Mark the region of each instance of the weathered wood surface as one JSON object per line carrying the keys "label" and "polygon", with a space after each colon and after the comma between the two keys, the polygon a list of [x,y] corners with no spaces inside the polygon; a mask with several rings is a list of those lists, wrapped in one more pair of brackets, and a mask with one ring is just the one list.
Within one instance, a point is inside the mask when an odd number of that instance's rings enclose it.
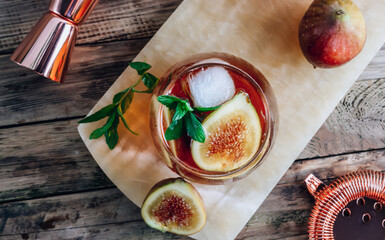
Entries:
{"label": "weathered wood surface", "polygon": [[77,124],[75,120],[69,121],[52,122],[26,126],[2,129],[0,133],[0,202],[12,201],[20,199],[36,198],[46,196],[92,190],[109,187],[113,186],[92,158],[80,138],[76,128]]}
{"label": "weathered wood surface", "polygon": [[[26,69],[16,65],[9,60],[10,53],[0,55],[0,70],[2,78],[0,93],[0,126],[4,126],[57,119],[79,117],[85,114],[103,94],[145,44],[149,40],[148,36],[154,33],[151,29],[156,27],[145,27],[150,21],[133,21],[144,26],[142,27],[129,25],[131,15],[123,15],[118,21],[127,21],[127,28],[122,28],[129,32],[134,30],[130,28],[139,28],[143,30],[141,39],[133,39],[126,31],[124,41],[116,41],[121,39],[112,32],[108,32],[108,37],[104,38],[105,43],[76,46],[65,85],[60,85],[50,82]],[[26,34],[19,29],[23,29],[21,25],[31,21],[30,17],[16,19],[15,14],[16,9],[24,10],[26,5],[30,4],[39,8],[47,6],[36,0],[31,3],[24,1],[15,1],[14,7],[11,1],[1,1],[0,10],[0,24],[4,25],[0,30],[0,47],[5,47],[9,50],[13,50]],[[171,14],[171,6],[176,7],[180,1],[167,1],[163,4],[157,4],[157,1],[147,1],[141,0],[130,7],[141,6],[137,11],[138,18],[143,15],[157,22],[155,26],[159,27],[164,20]],[[365,72],[360,76],[360,80],[381,78],[385,76],[385,69],[382,64],[385,60],[385,47],[383,47],[370,64]],[[99,25],[106,26],[114,25],[114,22],[110,22],[108,17],[102,15],[109,11],[99,11],[89,16],[98,19],[105,19]],[[10,29],[18,29],[19,34],[10,34],[14,37],[22,38],[9,40]],[[26,10],[29,14],[38,14],[34,11]],[[124,1],[127,6],[132,1]],[[27,32],[30,27],[25,27]],[[8,42],[14,42],[14,46]]]}
{"label": "weathered wood surface", "polygon": [[[147,227],[141,219],[140,210],[115,188],[111,188],[103,190],[71,194],[6,203],[0,205],[0,231],[4,237],[10,238],[24,234],[42,239],[67,237],[74,238],[83,237],[95,239],[115,239],[115,237],[125,237],[129,239],[146,239],[150,237],[160,239],[179,239],[179,237],[169,234],[163,234]],[[295,162],[269,196],[238,237],[238,239],[285,239],[289,237],[299,237],[296,239],[305,239],[306,225],[313,204],[313,200],[302,182],[306,175],[314,171],[315,166],[317,170],[316,174],[327,184],[336,176],[361,169],[381,170],[385,168],[385,151],[380,150],[357,154],[351,154],[311,160],[299,160]]]}
{"label": "weathered wood surface", "polygon": [[358,80],[368,79],[372,79],[383,78],[385,74],[384,61],[385,63],[385,45],[383,45],[379,51],[369,64],[365,70],[360,76]]}
{"label": "weathered wood surface", "polygon": [[[113,1],[101,0],[81,29],[65,84],[61,85],[51,82],[9,61],[10,54],[48,7],[48,0],[10,1],[0,0],[0,199],[0,239],[188,239],[184,237],[161,233],[146,226],[140,216],[140,210],[117,190],[96,164],[81,141],[76,129],[76,122],[87,113],[179,4],[182,0],[117,0]],[[240,234],[237,239],[306,239],[307,221],[313,202],[302,181],[310,173],[314,173],[327,183],[338,176],[360,169],[369,169],[385,171],[385,44],[308,145]]]}
{"label": "weathered wood surface", "polygon": [[84,116],[89,110],[102,96],[140,50],[146,44],[149,38],[138,40],[131,40],[120,42],[114,42],[103,44],[96,44],[88,46],[80,46],[75,49],[65,84],[60,85],[34,74],[29,70],[15,64],[9,60],[9,55],[0,56],[0,70],[2,77],[0,92],[0,126],[6,126],[58,119],[69,118]]}
{"label": "weathered wood surface", "polygon": [[356,81],[350,90],[340,102],[317,133],[312,139],[300,156],[300,158],[313,158],[319,156],[325,156],[339,154],[349,152],[364,151],[372,149],[377,149],[384,148],[385,140],[385,79],[375,79],[373,80]]}
{"label": "weathered wood surface", "polygon": [[[63,86],[51,81],[48,81],[27,69],[16,65],[9,60],[10,54],[0,55],[0,69],[2,81],[0,87],[0,127],[5,126],[44,121],[54,119],[72,118],[77,117],[84,116],[89,110],[101,97],[134,57],[147,42],[150,38],[114,42],[99,44],[95,44],[88,46],[79,46],[75,48],[68,75]],[[373,80],[367,80],[361,78],[353,87],[353,91],[366,91],[360,94],[370,94],[371,98],[378,98],[379,105],[384,103],[381,95],[381,91],[384,87],[384,79],[376,81],[376,87],[372,87],[368,90],[365,90],[364,85],[369,87]],[[359,108],[372,106],[363,106],[366,104],[376,105],[376,99],[372,102],[357,102]],[[345,120],[349,121],[350,116],[346,116]],[[378,77],[385,77],[384,73]],[[360,81],[368,81],[366,84]]]}
{"label": "weathered wood surface", "polygon": [[[140,38],[147,37],[151,37],[160,27],[182,1],[183,0],[131,0],[127,1],[119,0],[101,0],[96,6],[92,13],[84,24],[80,28],[77,40],[78,45],[100,42],[107,42]],[[49,0],[32,0],[28,1],[22,0],[14,0],[10,1],[2,0],[0,4],[0,52],[10,52],[19,45],[29,31],[48,9]]]}
{"label": "weathered wood surface", "polygon": [[[15,126],[5,128],[0,131],[0,155],[2,159],[0,163],[0,201],[6,201],[20,199],[41,197],[46,195],[68,193],[72,191],[82,191],[100,188],[104,186],[111,186],[89,154],[78,135],[76,128],[78,119],[58,121],[26,125],[22,127]],[[305,149],[299,158],[305,159],[351,152],[360,152],[375,149],[385,149],[385,134],[377,134],[385,131],[384,115],[385,101],[383,94],[385,90],[385,79],[369,80],[356,82],[352,89],[340,103]]]}

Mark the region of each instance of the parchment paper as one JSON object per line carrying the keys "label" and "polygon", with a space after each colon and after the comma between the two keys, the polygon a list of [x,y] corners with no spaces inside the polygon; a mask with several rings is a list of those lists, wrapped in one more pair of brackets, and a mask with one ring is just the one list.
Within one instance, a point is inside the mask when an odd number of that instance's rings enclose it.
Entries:
{"label": "parchment paper", "polygon": [[[134,60],[145,61],[152,65],[151,73],[160,76],[173,64],[195,53],[216,51],[229,53],[241,57],[255,65],[271,83],[277,97],[280,122],[275,144],[268,158],[257,170],[243,180],[231,184],[219,186],[209,186],[195,185],[203,197],[207,210],[207,223],[203,230],[191,237],[199,239],[222,240],[235,238],[306,145],[383,44],[385,40],[385,0],[355,0],[363,13],[367,27],[367,42],[361,53],[351,62],[334,70],[314,69],[303,57],[298,44],[298,25],[311,0],[185,0]],[[88,141],[89,134],[97,127],[102,126],[103,122],[79,125],[80,135],[94,158],[106,174],[126,196],[139,206],[150,188],[158,181],[176,175],[161,163],[151,141],[148,125],[149,95],[135,95],[134,101],[126,115],[129,125],[136,131],[140,132],[140,136],[131,135],[123,126],[119,126],[120,141],[117,147],[111,152],[102,139]],[[138,77],[132,69],[127,68],[95,106],[91,113],[112,102],[113,95],[131,85]]]}

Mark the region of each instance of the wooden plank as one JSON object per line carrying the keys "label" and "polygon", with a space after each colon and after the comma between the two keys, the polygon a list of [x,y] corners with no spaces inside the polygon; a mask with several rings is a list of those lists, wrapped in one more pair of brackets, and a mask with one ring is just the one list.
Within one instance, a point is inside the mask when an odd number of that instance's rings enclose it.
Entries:
{"label": "wooden plank", "polygon": [[[0,72],[2,73],[0,77],[0,116],[7,116],[0,119],[0,126],[11,125],[56,119],[69,118],[84,116],[94,105],[108,89],[129,63],[145,45],[150,38],[145,39],[115,42],[86,46],[79,46],[75,48],[74,55],[72,59],[67,77],[64,84],[60,85],[44,78],[36,74],[29,70],[15,64],[9,60],[9,54],[0,55]],[[384,67],[373,67],[378,70],[372,70],[377,74],[367,75],[363,75],[363,77],[376,76],[381,75],[385,77]],[[364,90],[361,85],[365,85],[365,83],[357,83],[353,86],[353,91],[357,91]],[[372,95],[381,97],[380,90],[371,87]],[[381,88],[385,84],[383,79],[377,85]],[[375,101],[370,104],[377,104]],[[377,100],[382,102],[382,98]],[[347,116],[340,116],[344,118]]]}
{"label": "wooden plank", "polygon": [[364,152],[341,155],[330,157],[319,158],[311,160],[298,160],[292,165],[290,169],[280,180],[279,184],[288,184],[292,182],[297,182],[302,181],[311,173],[321,179],[332,179],[336,176],[340,176],[350,172],[361,170],[385,171],[385,148],[380,150],[368,151]]}
{"label": "wooden plank", "polygon": [[[78,118],[74,120],[51,122],[1,129],[0,134],[0,201],[7,201],[32,198],[56,194],[68,193],[72,191],[81,191],[112,186],[90,155],[78,135],[76,128]],[[385,135],[377,133],[384,130],[384,113],[385,101],[383,96],[385,79],[356,82],[354,86],[352,92],[345,98],[311,141],[299,158],[304,159],[350,152],[369,150],[375,148],[384,149]],[[58,104],[52,104],[49,112],[54,112]],[[74,108],[82,104],[74,102]],[[3,115],[9,114],[5,111]]]}
{"label": "wooden plank", "polygon": [[166,234],[150,229],[142,220],[140,209],[131,202],[117,189],[113,189],[66,195],[40,199],[2,204],[0,206],[0,239],[11,239],[17,236],[27,236],[31,239],[64,239],[72,238],[101,239],[147,239],[151,236],[162,240],[164,236],[174,239],[181,239],[171,234]]}
{"label": "wooden plank", "polygon": [[385,43],[382,47],[369,64],[365,70],[360,76],[358,80],[384,78],[385,72]]}
{"label": "wooden plank", "polygon": [[[85,115],[105,92],[147,42],[147,40],[135,40],[88,46],[80,46],[75,49],[65,84],[60,85],[35,74],[31,71],[22,67],[16,65],[9,60],[9,55],[4,55],[0,56],[0,72],[2,73],[0,84],[0,116],[8,116],[5,118],[0,118],[0,126],[48,120],[60,118],[76,117]],[[353,86],[353,90],[349,94],[364,91],[366,86],[373,81],[367,83],[357,83]],[[371,95],[381,97],[380,89],[370,88]],[[375,85],[383,89],[385,80],[382,79]],[[371,105],[378,105],[375,100]],[[383,103],[383,98],[377,100]],[[376,108],[382,106],[367,106]]]}
{"label": "wooden plank", "polygon": [[237,237],[237,239],[254,239],[258,240],[275,239],[307,239],[307,225],[308,219],[310,215],[310,210],[296,210],[290,211],[286,210],[276,211],[272,209],[270,211],[264,214],[257,212],[242,231]]}
{"label": "wooden plank", "polygon": [[82,142],[77,132],[75,120],[41,124],[37,126],[29,126],[6,129],[0,131],[0,202],[41,197],[59,194],[70,193],[87,190],[104,188],[114,186],[112,184],[89,154],[88,150]]}
{"label": "wooden plank", "polygon": [[[108,88],[116,74],[113,69],[127,67],[122,65],[111,66],[100,69],[96,66],[95,71],[99,78],[94,80],[93,75],[82,72],[72,75],[74,81],[83,74],[88,79],[84,81],[73,82],[65,85],[59,85],[42,79],[31,85],[37,87],[33,89],[27,88],[33,80],[26,76],[29,80],[14,82],[6,79],[0,83],[0,116],[7,116],[0,119],[0,126],[14,125],[61,118],[83,117]],[[383,110],[385,106],[385,78],[377,80],[368,80],[356,82],[346,96],[336,108],[305,149],[299,158],[309,158],[356,151],[364,151],[370,149],[385,148],[385,134],[377,134],[385,131],[385,114]],[[106,54],[106,58],[120,57],[116,55],[108,56],[109,47],[114,46],[100,47]],[[127,48],[134,48],[134,45],[127,44]]]}
{"label": "wooden plank", "polygon": [[[154,0],[117,0],[111,1],[105,0],[101,0],[97,5],[87,20],[80,28],[77,40],[78,45],[100,42],[106,42],[139,38],[148,37],[152,36],[168,18],[183,0],[164,0],[160,1]],[[14,0],[10,1],[0,1],[0,52],[10,52],[14,50],[24,38],[27,34],[48,9],[48,0],[43,1],[39,0],[23,1],[25,0]]]}
{"label": "wooden plank", "polygon": [[[152,0],[142,0],[132,1],[117,0],[113,1],[101,0],[80,30],[77,41],[77,45],[115,41],[151,37],[169,17],[183,0],[164,0],[160,1]],[[0,53],[11,53],[20,43],[42,15],[46,12],[48,5],[48,0],[45,1],[35,0],[28,1],[18,0],[0,2],[0,21],[1,25],[0,32]],[[385,77],[385,68],[382,66],[385,58],[385,48],[384,46],[369,65],[367,69],[360,77],[360,79],[368,79],[381,78]]]}
{"label": "wooden plank", "polygon": [[[99,239],[119,239],[126,236],[130,239],[140,239],[152,237],[159,239],[181,239],[170,233],[165,234],[147,227],[142,220],[139,208],[135,206],[116,189],[109,189],[87,193],[74,194],[43,199],[39,199],[1,205],[0,212],[4,216],[0,221],[0,226],[4,226],[0,234],[1,238],[27,235],[31,238],[44,239],[48,237],[59,239],[66,237],[74,238],[83,236]],[[312,204],[312,199],[304,197],[305,201],[297,201],[293,198],[286,204],[291,204],[291,208],[285,210],[285,202],[280,201],[280,194],[288,192],[299,195],[304,188],[301,184],[297,184],[293,187],[287,185],[280,187],[269,196],[268,200],[279,205],[268,210],[263,205],[250,221],[237,239],[246,239],[250,236],[254,239],[273,239],[296,235],[304,233]],[[297,203],[307,201],[309,203],[305,205]],[[300,200],[304,196],[298,196]]]}
{"label": "wooden plank", "polygon": [[[55,231],[49,231],[26,233],[7,235],[2,235],[2,240],[25,239],[39,239],[43,240],[45,239],[49,240],[54,239],[90,239],[95,240],[118,239],[143,240],[143,239],[172,240],[187,240],[192,238],[185,236],[180,236],[168,233],[163,233],[159,231],[150,229],[141,221],[136,222],[127,222],[104,225],[62,229]],[[308,239],[305,228],[302,227],[300,235],[292,236],[284,232],[278,236],[264,235],[260,231],[256,236],[254,231],[247,235],[243,234],[237,237],[236,240],[263,240],[274,239],[297,240],[303,240]]]}
{"label": "wooden plank", "polygon": [[71,227],[80,227],[141,220],[140,209],[131,203],[117,188],[98,191],[65,195],[40,199],[2,204],[0,208],[2,225],[0,224],[1,235],[6,235],[18,233],[46,231],[65,229]]}
{"label": "wooden plank", "polygon": [[337,106],[305,149],[301,154],[299,158],[308,158],[358,151],[364,151],[370,149],[384,148],[385,140],[385,83],[385,79],[371,80],[356,82],[351,89]]}
{"label": "wooden plank", "polygon": [[[59,239],[65,236],[72,238],[81,237],[96,239],[105,239],[112,235],[114,239],[126,237],[130,239],[140,239],[152,237],[159,239],[180,239],[172,234],[163,234],[146,226],[141,219],[140,210],[116,189],[112,188],[98,191],[79,193],[0,204],[0,237],[5,239],[26,234],[31,238],[45,239],[50,237]],[[385,170],[385,150],[342,156],[336,156],[325,159],[317,159],[306,161],[296,161],[249,222],[236,239],[279,239],[283,238],[302,239],[306,235],[307,221],[314,201],[304,185],[303,180],[309,172],[313,172],[327,184],[336,177],[361,168],[377,170]]]}
{"label": "wooden plank", "polygon": [[[117,238],[124,236],[131,236],[137,239],[142,237],[155,236],[161,239],[168,239],[172,234],[164,235],[147,227],[141,219],[140,210],[135,206],[116,189],[109,189],[105,190],[60,196],[49,198],[10,203],[0,205],[0,216],[4,216],[0,220],[0,237],[36,233],[39,240],[41,236],[51,236],[60,239],[63,233],[70,237],[76,234],[87,232],[86,236],[94,231],[101,232],[112,225],[116,227]],[[256,239],[268,239],[303,234],[312,204],[311,198],[307,196],[306,189],[303,184],[298,183],[291,186],[285,185],[278,186],[266,200],[273,205],[263,205],[250,221],[240,235],[239,240],[251,235]],[[283,198],[289,191],[291,198]],[[128,227],[118,226],[126,222]],[[298,198],[293,197],[294,193]],[[110,232],[107,234],[115,234]]]}
{"label": "wooden plank", "polygon": [[103,44],[97,44],[90,46],[83,46],[75,48],[74,56],[71,62],[68,74],[66,78],[66,83],[60,84],[44,78],[27,69],[16,65],[9,60],[9,55],[0,56],[0,70],[1,74],[0,91],[0,115],[5,117],[0,118],[0,126],[49,120],[61,118],[70,118],[76,116],[84,116],[102,96],[121,73],[127,67],[129,63],[145,45],[149,39],[143,39]]}
{"label": "wooden plank", "polygon": [[155,230],[148,230],[148,228],[142,220],[137,222],[127,222],[112,224],[96,226],[91,226],[75,228],[63,229],[55,231],[44,231],[40,232],[16,234],[0,236],[2,240],[27,239],[52,240],[53,239],[57,240],[62,239],[84,239],[97,240],[116,239],[139,240],[146,240],[150,239],[163,240],[187,240],[192,239],[186,236],[178,236],[173,234],[167,233],[163,233],[159,231]]}
{"label": "wooden plank", "polygon": [[[58,85],[42,78],[8,60],[10,54],[47,9],[48,1],[29,0],[0,1],[0,73],[0,138],[0,239],[120,239],[189,239],[169,234],[164,234],[147,227],[141,219],[139,209],[120,193],[97,166],[78,136],[76,129],[78,117],[86,114],[126,67],[128,63],[142,48],[149,39],[174,10],[181,0],[145,0],[113,1],[101,0],[94,12],[81,29],[66,84]],[[338,106],[301,155],[301,160],[296,161],[241,233],[236,239],[306,239],[306,223],[313,201],[302,182],[308,173],[314,173],[327,183],[335,177],[360,168],[379,170],[385,169],[385,134],[378,134],[384,131],[384,107],[385,47],[379,52],[344,99]],[[325,156],[366,150],[379,149],[379,150],[332,157]]]}

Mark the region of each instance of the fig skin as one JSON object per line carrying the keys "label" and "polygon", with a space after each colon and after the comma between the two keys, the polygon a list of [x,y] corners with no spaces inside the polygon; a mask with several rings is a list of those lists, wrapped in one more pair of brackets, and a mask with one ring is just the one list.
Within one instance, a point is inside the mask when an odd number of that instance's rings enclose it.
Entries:
{"label": "fig skin", "polygon": [[314,0],[306,12],[299,25],[299,41],[302,52],[306,58],[314,67],[327,68],[333,68],[338,67],[348,62],[358,55],[364,46],[366,39],[366,30],[364,18],[356,5],[350,0]]}
{"label": "fig skin", "polygon": [[[205,225],[206,219],[205,207],[202,199],[199,193],[193,185],[180,178],[170,178],[161,181],[154,185],[149,192],[143,202],[141,212],[143,218],[147,225],[163,232],[169,232],[181,235],[190,235],[199,232],[203,227]],[[168,225],[156,218],[155,212],[158,211],[161,204],[156,204],[156,200],[163,194],[171,191],[175,192],[171,196],[175,195],[179,198],[183,198],[183,204],[190,204],[188,214],[192,214],[191,220],[187,223],[195,223],[195,226],[185,225],[187,226],[176,226],[172,223]],[[169,216],[173,216],[171,210]],[[176,208],[173,204],[173,210]],[[155,195],[159,193],[159,197]],[[163,197],[161,201],[165,201]],[[166,198],[170,196],[166,196]]]}

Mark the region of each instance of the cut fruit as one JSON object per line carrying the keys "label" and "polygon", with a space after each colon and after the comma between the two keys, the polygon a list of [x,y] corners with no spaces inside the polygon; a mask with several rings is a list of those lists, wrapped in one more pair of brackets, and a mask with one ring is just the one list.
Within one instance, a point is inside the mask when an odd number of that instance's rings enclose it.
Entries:
{"label": "cut fruit", "polygon": [[201,230],[205,224],[206,218],[205,210],[203,202],[195,187],[181,178],[173,178],[164,180],[156,184],[149,192],[143,203],[141,211],[142,216],[147,225],[153,228],[164,232],[168,231],[176,234],[185,235],[191,235]]}
{"label": "cut fruit", "polygon": [[[163,118],[165,122],[164,125],[168,127],[171,123],[172,119],[172,114],[169,109],[170,108],[164,107],[163,108]],[[172,168],[172,163],[168,153],[167,153],[166,149],[162,147],[163,156],[162,156],[164,160],[168,167]],[[175,141],[171,140],[173,141],[168,141],[170,149],[175,156],[176,154],[176,152]]]}
{"label": "cut fruit", "polygon": [[232,99],[224,104],[208,116],[202,123],[206,131],[206,141],[203,143],[193,141],[191,147],[192,156],[197,165],[203,170],[212,171],[227,172],[241,167],[251,159],[259,148],[261,137],[261,126],[258,114],[251,102],[247,93],[241,92]]}

